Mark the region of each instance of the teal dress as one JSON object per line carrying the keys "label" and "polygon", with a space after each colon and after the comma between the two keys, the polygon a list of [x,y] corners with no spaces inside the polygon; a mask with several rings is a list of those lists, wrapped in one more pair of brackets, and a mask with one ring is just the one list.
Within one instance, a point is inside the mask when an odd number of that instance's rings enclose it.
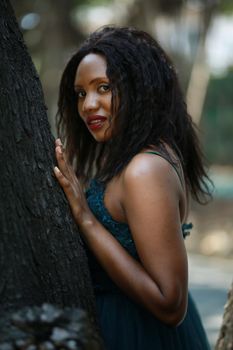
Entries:
{"label": "teal dress", "polygon": [[[177,327],[169,326],[159,320],[144,308],[127,297],[114,283],[105,272],[90,251],[88,251],[89,264],[96,298],[97,314],[100,327],[105,344],[107,350],[210,350],[206,337],[199,315],[191,296],[189,295],[187,314],[182,324]],[[87,200],[90,208],[96,217],[127,251],[130,255],[139,260],[135,245],[132,238],[128,224],[116,222],[111,216],[104,204],[104,185],[100,182],[93,179],[86,193]]]}

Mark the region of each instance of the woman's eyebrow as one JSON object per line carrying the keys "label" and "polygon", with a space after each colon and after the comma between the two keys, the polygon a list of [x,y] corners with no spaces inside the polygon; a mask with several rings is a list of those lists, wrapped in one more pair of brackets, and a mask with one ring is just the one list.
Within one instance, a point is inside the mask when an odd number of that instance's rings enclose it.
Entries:
{"label": "woman's eyebrow", "polygon": [[[108,80],[108,77],[104,76],[105,77],[98,77],[91,80],[88,84],[89,85],[96,82],[96,81],[103,80]],[[75,88],[79,88],[83,86],[79,84],[75,84],[74,87]]]}
{"label": "woman's eyebrow", "polygon": [[83,86],[76,84],[74,85],[74,89],[77,88],[81,88]]}

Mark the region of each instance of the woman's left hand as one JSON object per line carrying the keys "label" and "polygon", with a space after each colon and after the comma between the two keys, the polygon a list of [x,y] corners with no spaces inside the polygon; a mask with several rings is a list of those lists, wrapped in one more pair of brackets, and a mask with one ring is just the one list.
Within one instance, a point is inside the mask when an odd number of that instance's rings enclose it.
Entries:
{"label": "woman's left hand", "polygon": [[58,164],[58,168],[57,165],[54,169],[55,175],[59,183],[63,189],[67,198],[72,211],[72,213],[77,224],[81,226],[83,225],[85,221],[86,221],[93,216],[89,208],[84,194],[80,183],[71,165],[67,162],[66,155],[64,150],[60,139],[55,140],[55,149],[56,157]]}

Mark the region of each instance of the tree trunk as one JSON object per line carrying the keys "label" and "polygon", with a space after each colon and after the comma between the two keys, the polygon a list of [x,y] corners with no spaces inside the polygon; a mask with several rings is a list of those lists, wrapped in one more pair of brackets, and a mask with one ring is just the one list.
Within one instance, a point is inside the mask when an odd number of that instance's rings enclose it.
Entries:
{"label": "tree trunk", "polygon": [[201,120],[203,110],[208,87],[210,76],[210,69],[206,61],[206,40],[208,32],[213,16],[216,6],[215,0],[205,4],[203,9],[199,10],[200,23],[202,24],[201,29],[198,46],[197,47],[196,55],[194,59],[193,65],[187,90],[186,98],[188,107],[188,111],[196,125],[199,125]]}
{"label": "tree trunk", "polygon": [[0,181],[1,185],[0,197],[0,314],[4,311],[13,311],[27,305],[40,305],[47,302],[61,306],[76,306],[84,309],[94,316],[94,301],[85,251],[65,197],[53,175],[53,167],[55,163],[54,148],[54,142],[47,119],[42,90],[37,73],[28,54],[11,7],[8,0],[1,0],[0,5],[0,154]]}
{"label": "tree trunk", "polygon": [[232,350],[233,348],[233,282],[232,285],[228,295],[228,299],[227,303],[225,307],[225,313],[224,311],[223,321],[218,340],[216,345],[215,350]]}

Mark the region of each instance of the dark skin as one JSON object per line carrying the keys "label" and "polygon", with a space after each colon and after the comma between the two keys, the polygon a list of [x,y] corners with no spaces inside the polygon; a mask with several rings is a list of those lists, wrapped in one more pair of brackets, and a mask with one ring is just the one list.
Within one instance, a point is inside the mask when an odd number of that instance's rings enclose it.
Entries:
{"label": "dark skin", "polygon": [[[170,325],[177,325],[182,321],[186,311],[187,303],[187,257],[181,230],[181,224],[185,221],[187,213],[187,197],[185,187],[181,183],[173,167],[164,159],[158,156],[142,152],[135,156],[119,176],[111,180],[107,185],[104,201],[107,208],[114,219],[128,224],[140,259],[140,263],[133,258],[128,253],[102,224],[95,217],[88,206],[82,187],[66,157],[60,140],[56,139],[56,156],[58,165],[55,169],[55,174],[67,197],[75,220],[86,242],[93,253],[114,282],[131,298],[143,306],[159,319]],[[74,85],[81,90],[77,106],[79,114],[84,121],[91,115],[101,115],[106,117],[105,123],[101,124],[99,129],[90,131],[97,141],[106,141],[106,129],[110,114],[111,91],[101,85],[104,78],[107,85],[106,64],[104,57],[96,54],[89,54],[81,62],[77,70]],[[107,138],[111,138],[111,128],[107,134]],[[111,127],[114,128],[114,119]]]}

